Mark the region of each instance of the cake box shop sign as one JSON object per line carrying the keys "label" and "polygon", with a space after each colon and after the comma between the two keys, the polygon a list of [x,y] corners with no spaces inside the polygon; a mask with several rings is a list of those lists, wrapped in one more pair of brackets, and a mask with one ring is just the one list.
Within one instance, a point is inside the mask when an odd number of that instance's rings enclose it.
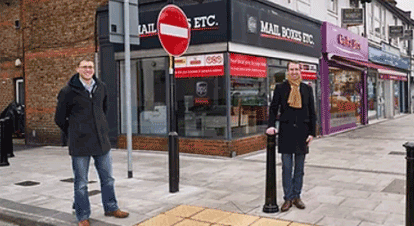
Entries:
{"label": "cake box shop sign", "polygon": [[297,43],[302,44],[308,46],[314,46],[314,38],[312,34],[309,34],[305,32],[288,27],[282,26],[278,26],[280,25],[273,23],[260,20],[261,26],[261,35],[259,36],[266,38],[271,38],[283,40]]}
{"label": "cake box shop sign", "polygon": [[347,36],[340,34],[338,34],[337,38],[338,44],[342,45],[343,46],[356,50],[361,50],[361,44],[355,39],[353,39]]}
{"label": "cake box shop sign", "polygon": [[[218,29],[219,24],[216,20],[216,15],[214,14],[209,14],[211,15],[197,16],[199,17],[188,18],[188,22],[189,26],[192,30],[205,30]],[[139,36],[143,38],[157,35],[156,22],[152,22],[154,23],[140,24],[139,27]]]}

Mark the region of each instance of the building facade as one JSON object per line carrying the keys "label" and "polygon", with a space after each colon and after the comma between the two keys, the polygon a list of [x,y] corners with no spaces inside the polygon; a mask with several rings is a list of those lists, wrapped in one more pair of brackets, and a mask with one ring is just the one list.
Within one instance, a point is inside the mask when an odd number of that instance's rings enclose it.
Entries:
{"label": "building facade", "polygon": [[[321,48],[320,35],[321,22],[268,2],[257,1],[233,0],[231,1],[206,1],[201,4],[178,4],[188,16],[192,29],[190,47],[184,56],[175,59],[175,71],[177,95],[177,111],[178,133],[180,137],[180,152],[184,152],[230,156],[247,153],[265,148],[265,139],[264,132],[267,127],[268,109],[274,86],[284,80],[288,60],[299,60],[305,69],[304,76],[306,82],[318,90],[317,74]],[[168,76],[168,57],[162,48],[156,35],[156,19],[160,10],[150,6],[148,11],[142,8],[140,15],[140,46],[131,46],[132,105],[133,145],[135,149],[166,150],[168,125],[167,120],[167,94],[169,85]],[[122,46],[114,44],[112,49],[100,56],[114,53],[119,84],[122,88],[126,82],[124,78],[124,55]],[[125,147],[126,120],[125,113],[126,107],[125,92],[120,91],[120,126],[118,146]]]}
{"label": "building facade", "polygon": [[[257,0],[253,1],[241,0],[175,0],[175,4],[179,5],[188,16],[191,27],[191,44],[185,55],[175,59],[175,66],[177,98],[177,123],[181,152],[228,156],[243,154],[265,148],[264,130],[267,126],[268,107],[275,85],[285,79],[286,65],[289,60],[297,60],[302,63],[304,80],[314,88],[318,115],[318,135],[325,135],[367,124],[373,119],[390,118],[410,111],[412,84],[412,46],[409,41],[388,36],[388,25],[403,25],[407,29],[412,28],[414,23],[407,13],[382,0],[374,0],[366,6],[366,36],[363,25],[347,27],[341,23],[341,8],[363,8],[359,1],[319,0]],[[98,76],[108,85],[110,106],[108,116],[110,127],[110,139],[114,147],[126,148],[126,93],[124,87],[127,82],[131,82],[133,145],[134,149],[167,150],[168,112],[167,94],[169,85],[168,66],[168,57],[158,41],[156,23],[158,13],[169,1],[139,1],[140,24],[139,28],[141,45],[131,45],[131,81],[125,81],[123,45],[109,42],[108,1],[63,0],[58,2],[49,0],[7,0],[0,2],[0,44],[1,48],[0,65],[0,111],[13,101],[25,103],[26,127],[26,144],[61,144],[60,131],[53,121],[57,94],[74,73],[77,61],[85,56],[95,56]],[[349,38],[367,44],[367,58],[355,58],[344,53],[331,51],[323,37],[328,34],[323,26],[342,31],[334,37],[340,46],[355,50],[355,45],[346,44]],[[366,51],[365,46],[359,45],[360,50]]]}

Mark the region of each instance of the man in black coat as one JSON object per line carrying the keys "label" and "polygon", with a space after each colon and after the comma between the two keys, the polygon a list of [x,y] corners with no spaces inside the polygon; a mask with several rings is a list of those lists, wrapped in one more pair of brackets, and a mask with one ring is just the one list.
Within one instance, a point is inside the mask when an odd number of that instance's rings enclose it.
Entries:
{"label": "man in black coat", "polygon": [[[272,135],[279,133],[278,139],[278,152],[282,154],[282,177],[285,203],[282,205],[281,212],[289,210],[292,204],[301,209],[306,208],[300,197],[302,188],[304,171],[304,165],[305,157],[308,152],[308,147],[310,143],[315,135],[316,125],[316,117],[313,92],[311,87],[301,82],[301,66],[299,62],[295,61],[288,62],[287,76],[287,80],[282,83],[277,85],[274,91],[273,99],[270,106],[268,128],[266,131],[267,134]],[[276,117],[280,109],[279,126],[279,132],[275,127]],[[294,168],[294,172],[292,176],[292,168]]]}
{"label": "man in black coat", "polygon": [[55,118],[55,122],[68,137],[68,143],[69,153],[72,159],[72,165],[74,177],[74,206],[76,211],[76,215],[79,225],[89,225],[89,218],[91,213],[87,186],[88,182],[88,173],[90,158],[93,157],[95,166],[100,178],[103,208],[104,206],[105,216],[113,216],[119,218],[124,218],[128,216],[128,213],[120,210],[115,197],[114,186],[114,179],[112,173],[112,159],[110,150],[111,148],[108,134],[109,128],[106,117],[107,109],[107,89],[105,84],[94,76],[94,64],[92,60],[86,59],[82,59],[77,66],[77,73],[73,76],[65,87],[59,92]]}

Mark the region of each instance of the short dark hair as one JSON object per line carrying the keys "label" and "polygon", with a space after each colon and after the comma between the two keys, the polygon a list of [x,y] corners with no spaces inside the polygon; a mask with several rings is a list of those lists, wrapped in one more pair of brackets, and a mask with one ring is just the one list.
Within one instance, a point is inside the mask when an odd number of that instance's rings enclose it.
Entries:
{"label": "short dark hair", "polygon": [[290,65],[291,64],[298,64],[300,67],[301,69],[301,63],[298,61],[292,60],[288,62],[287,65],[288,70]]}
{"label": "short dark hair", "polygon": [[76,66],[79,67],[81,62],[85,61],[92,62],[95,64],[94,57],[92,56],[83,56],[83,58],[82,56],[78,62],[77,62]]}

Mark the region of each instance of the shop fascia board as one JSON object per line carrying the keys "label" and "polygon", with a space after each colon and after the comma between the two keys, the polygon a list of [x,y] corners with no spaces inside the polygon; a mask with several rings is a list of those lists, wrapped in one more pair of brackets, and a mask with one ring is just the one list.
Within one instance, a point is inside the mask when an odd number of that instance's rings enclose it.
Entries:
{"label": "shop fascia board", "polygon": [[407,74],[405,73],[400,72],[392,70],[382,69],[378,69],[378,73],[380,74],[391,75],[402,76],[407,77]]}
{"label": "shop fascia board", "polygon": [[319,64],[319,58],[301,55],[293,53],[281,51],[265,48],[248,45],[238,43],[230,42],[229,41],[229,46],[228,51],[231,52],[243,54],[247,54],[252,55],[265,57],[282,59],[293,60],[304,62]]}
{"label": "shop fascia board", "polygon": [[[228,43],[225,42],[221,43],[206,44],[194,45],[190,45],[184,55],[198,54],[202,54],[216,52],[226,52],[227,50],[227,44]],[[145,58],[158,57],[167,57],[168,55],[166,51],[162,48],[158,48],[156,49],[145,49],[141,50],[131,51],[131,59]],[[124,52],[119,52],[115,53],[115,60],[124,60],[125,56]]]}
{"label": "shop fascia board", "polygon": [[[204,44],[198,45],[190,45],[185,55],[198,54],[202,54],[214,52],[232,52],[236,53],[267,57],[272,58],[277,58],[281,59],[294,60],[311,63],[319,64],[319,58],[307,56],[281,51],[271,49],[236,43],[230,42],[225,42],[223,43]],[[141,58],[160,57],[164,57],[168,56],[164,49],[160,48],[156,49],[147,49],[143,50],[131,51],[131,59]],[[124,60],[125,56],[124,52],[116,52],[115,55],[115,60]]]}

